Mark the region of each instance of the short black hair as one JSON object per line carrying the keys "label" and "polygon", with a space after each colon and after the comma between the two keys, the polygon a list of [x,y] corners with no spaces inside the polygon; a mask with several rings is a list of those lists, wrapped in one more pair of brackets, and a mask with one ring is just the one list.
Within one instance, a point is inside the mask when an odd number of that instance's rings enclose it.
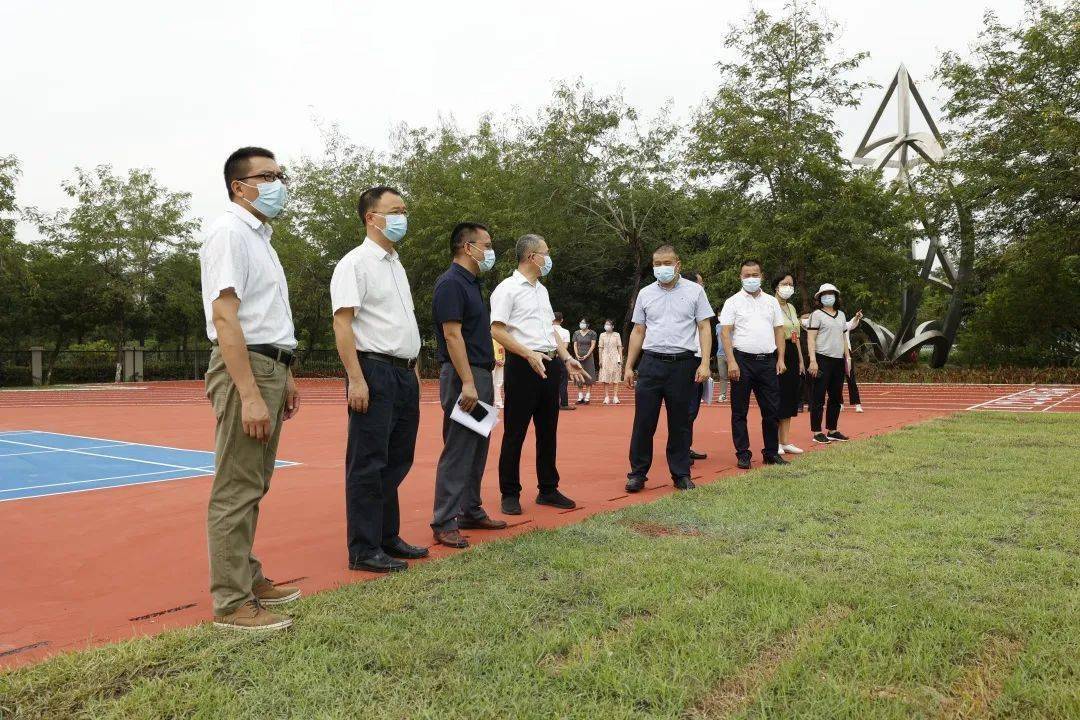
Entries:
{"label": "short black hair", "polygon": [[669,252],[674,255],[678,258],[679,257],[677,252],[673,245],[669,244],[665,244],[658,247],[653,251],[653,255],[661,253],[667,253]]}
{"label": "short black hair", "polygon": [[752,258],[747,259],[743,260],[740,266],[740,272],[743,267],[756,265],[760,269],[764,268],[759,260]]}
{"label": "short black hair", "polygon": [[554,318],[556,322],[562,323],[564,319],[563,314],[560,312],[555,312],[554,314]]}
{"label": "short black hair", "polygon": [[680,273],[682,277],[692,280],[696,282],[696,278],[701,275],[699,272],[693,269],[682,268]]}
{"label": "short black hair", "polygon": [[790,276],[794,279],[794,277],[792,273],[786,270],[782,270],[773,277],[771,282],[771,286],[774,293],[783,279]]}
{"label": "short black hair", "polygon": [[367,189],[360,194],[358,205],[358,212],[361,222],[366,224],[365,217],[367,212],[371,211],[384,194],[391,193],[403,197],[400,191],[393,187],[384,185],[380,185]]}
{"label": "short black hair", "polygon": [[450,248],[453,256],[470,241],[469,238],[479,231],[490,232],[486,226],[480,223],[474,222],[460,222],[452,229],[451,236]]}
{"label": "short black hair", "polygon": [[224,164],[224,178],[229,196],[233,197],[231,186],[232,181],[237,180],[245,176],[249,166],[248,162],[251,158],[260,157],[276,160],[275,156],[271,151],[261,147],[250,146],[240,148],[231,153]]}

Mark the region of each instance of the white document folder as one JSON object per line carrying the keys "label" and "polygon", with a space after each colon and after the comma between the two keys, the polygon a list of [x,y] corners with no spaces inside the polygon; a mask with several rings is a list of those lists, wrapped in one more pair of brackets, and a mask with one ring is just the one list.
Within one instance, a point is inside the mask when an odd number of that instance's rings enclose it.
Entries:
{"label": "white document folder", "polygon": [[487,416],[482,420],[478,421],[461,408],[460,404],[461,395],[455,404],[451,413],[450,419],[479,434],[485,437],[489,437],[491,432],[495,425],[499,420],[498,411],[492,405],[479,401],[476,407],[484,407],[487,411]]}

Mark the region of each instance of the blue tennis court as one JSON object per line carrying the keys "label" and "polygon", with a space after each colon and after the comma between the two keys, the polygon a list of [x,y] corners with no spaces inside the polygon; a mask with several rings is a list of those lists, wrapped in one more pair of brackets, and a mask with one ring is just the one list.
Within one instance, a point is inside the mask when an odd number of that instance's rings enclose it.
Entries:
{"label": "blue tennis court", "polygon": [[[190,450],[114,440],[39,431],[0,431],[0,502],[12,500],[205,476],[214,473],[213,452]],[[287,467],[297,463],[279,460],[276,467]]]}

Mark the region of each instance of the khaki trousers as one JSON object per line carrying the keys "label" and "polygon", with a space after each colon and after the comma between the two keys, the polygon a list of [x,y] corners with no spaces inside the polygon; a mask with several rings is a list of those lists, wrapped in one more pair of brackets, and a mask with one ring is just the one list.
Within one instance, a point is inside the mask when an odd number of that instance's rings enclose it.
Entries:
{"label": "khaki trousers", "polygon": [[215,476],[209,499],[207,522],[210,574],[210,588],[215,616],[225,616],[253,598],[252,588],[263,580],[261,564],[252,552],[259,512],[259,503],[268,491],[275,464],[284,408],[287,373],[286,366],[262,355],[248,352],[249,359],[254,377],[269,411],[271,422],[271,437],[265,445],[245,434],[242,425],[242,403],[238,392],[227,370],[219,349],[214,347],[205,379],[206,392],[216,416],[215,445]]}

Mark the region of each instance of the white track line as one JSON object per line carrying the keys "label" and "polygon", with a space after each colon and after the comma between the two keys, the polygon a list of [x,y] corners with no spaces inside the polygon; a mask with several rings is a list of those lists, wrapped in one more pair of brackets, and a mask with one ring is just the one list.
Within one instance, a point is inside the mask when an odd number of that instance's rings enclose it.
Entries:
{"label": "white track line", "polygon": [[1023,389],[1018,391],[994,398],[965,408],[965,410],[970,411],[974,410],[989,404],[1005,400],[1027,392],[1035,388],[1026,385]]}
{"label": "white track line", "polygon": [[1067,396],[1061,400],[1057,401],[1042,409],[1040,412],[1046,412],[1055,407],[1063,403],[1067,402],[1080,396],[1080,392]]}

